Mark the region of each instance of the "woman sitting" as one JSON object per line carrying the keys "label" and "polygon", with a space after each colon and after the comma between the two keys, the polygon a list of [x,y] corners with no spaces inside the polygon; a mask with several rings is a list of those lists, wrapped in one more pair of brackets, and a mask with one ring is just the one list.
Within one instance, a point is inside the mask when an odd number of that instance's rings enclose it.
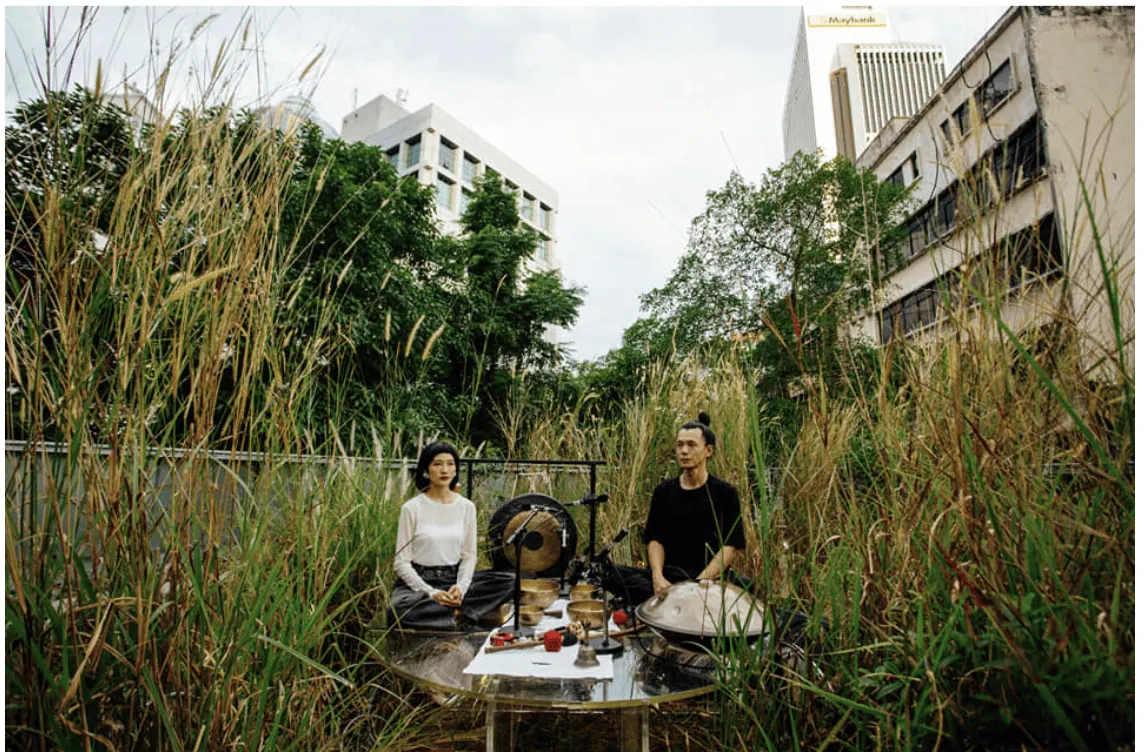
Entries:
{"label": "woman sitting", "polygon": [[477,559],[477,526],[475,504],[457,493],[459,458],[455,449],[447,443],[433,443],[422,451],[417,464],[415,483],[421,493],[402,505],[398,527],[395,568],[399,578],[391,595],[390,611],[403,629],[442,630],[466,629],[487,617],[497,619],[500,606],[512,598],[515,579],[513,573],[501,571],[475,571]]}

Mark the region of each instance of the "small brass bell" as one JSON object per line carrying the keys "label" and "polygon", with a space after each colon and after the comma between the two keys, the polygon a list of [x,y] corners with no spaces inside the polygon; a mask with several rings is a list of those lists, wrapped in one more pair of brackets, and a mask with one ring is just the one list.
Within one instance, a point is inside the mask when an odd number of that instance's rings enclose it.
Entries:
{"label": "small brass bell", "polygon": [[579,647],[577,657],[574,662],[575,666],[584,668],[587,667],[592,667],[600,665],[596,652],[591,646],[586,643],[581,643]]}

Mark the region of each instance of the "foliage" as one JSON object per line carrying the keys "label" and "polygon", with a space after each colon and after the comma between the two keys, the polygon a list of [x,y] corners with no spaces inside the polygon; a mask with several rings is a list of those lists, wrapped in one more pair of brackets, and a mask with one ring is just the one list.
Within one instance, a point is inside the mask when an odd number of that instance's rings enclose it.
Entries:
{"label": "foliage", "polygon": [[525,263],[536,247],[536,233],[521,225],[513,197],[503,190],[499,176],[488,174],[476,180],[476,190],[462,218],[463,236],[441,239],[449,257],[459,260],[459,286],[440,345],[445,359],[440,379],[447,392],[459,401],[454,431],[478,444],[495,438],[498,434],[491,407],[505,401],[516,374],[553,368],[562,361],[562,349],[543,338],[548,327],[569,327],[575,322],[584,290],[563,286],[557,272],[527,273]]}
{"label": "foliage", "polygon": [[400,179],[379,147],[324,139],[318,126],[306,123],[293,141],[298,154],[283,203],[281,237],[299,250],[286,275],[296,295],[282,313],[281,336],[291,352],[300,352],[309,341],[323,341],[323,359],[307,418],[316,442],[328,435],[332,425],[379,429],[384,436],[444,428],[438,411],[445,400],[426,381],[426,371],[432,366],[430,338],[445,323],[455,280],[455,264],[438,238],[432,215],[433,193],[412,178]]}
{"label": "foliage", "polygon": [[82,218],[92,231],[106,231],[115,205],[108,199],[115,195],[133,150],[132,135],[123,110],[89,89],[77,86],[73,92],[52,91],[42,98],[18,104],[5,131],[5,224],[9,266],[17,282],[25,281],[37,274],[36,243],[29,238],[43,231],[39,223],[51,203],[58,202],[77,219]]}
{"label": "foliage", "polygon": [[851,336],[850,325],[864,309],[878,280],[873,277],[871,257],[898,248],[908,199],[905,189],[880,183],[874,175],[840,158],[824,163],[817,157],[799,153],[790,161],[766,172],[756,186],[734,173],[722,188],[708,193],[706,211],[694,219],[688,247],[666,284],[641,297],[643,317],[627,330],[621,348],[605,357],[596,372],[618,376],[619,393],[631,395],[633,365],[682,357],[702,345],[721,348],[735,338],[757,343],[754,359],[762,368],[761,394],[776,412],[800,413],[789,404],[789,386],[810,375],[835,380],[853,358],[870,360],[874,355]]}

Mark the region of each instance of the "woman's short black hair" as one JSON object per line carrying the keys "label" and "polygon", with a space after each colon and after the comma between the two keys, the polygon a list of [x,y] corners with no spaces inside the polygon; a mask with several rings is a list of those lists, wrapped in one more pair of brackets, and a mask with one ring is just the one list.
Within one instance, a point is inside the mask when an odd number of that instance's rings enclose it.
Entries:
{"label": "woman's short black hair", "polygon": [[704,412],[700,412],[695,421],[690,421],[684,424],[680,430],[700,429],[706,445],[716,447],[716,437],[710,426],[710,417]]}
{"label": "woman's short black hair", "polygon": [[449,486],[451,490],[456,489],[459,484],[460,458],[455,448],[450,444],[443,442],[434,442],[424,448],[420,454],[415,472],[414,482],[419,491],[424,491],[429,487],[428,468],[434,458],[441,454],[449,454],[455,459],[456,473]]}

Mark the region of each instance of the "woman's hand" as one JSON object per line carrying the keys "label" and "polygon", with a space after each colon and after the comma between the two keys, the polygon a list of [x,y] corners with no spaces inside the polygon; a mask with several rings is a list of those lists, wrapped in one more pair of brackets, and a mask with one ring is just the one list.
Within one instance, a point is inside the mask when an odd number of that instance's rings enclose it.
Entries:
{"label": "woman's hand", "polygon": [[438,590],[432,596],[435,601],[441,605],[452,608],[459,608],[462,603],[462,595],[460,590],[455,584],[447,591]]}

